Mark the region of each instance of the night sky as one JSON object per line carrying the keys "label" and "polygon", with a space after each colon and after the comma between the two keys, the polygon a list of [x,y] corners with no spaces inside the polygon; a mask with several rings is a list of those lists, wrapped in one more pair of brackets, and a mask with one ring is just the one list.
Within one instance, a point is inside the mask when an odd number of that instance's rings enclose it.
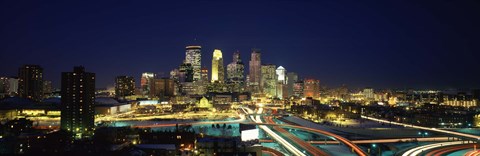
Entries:
{"label": "night sky", "polygon": [[195,44],[202,45],[202,65],[210,68],[213,49],[218,48],[222,49],[225,66],[232,61],[232,53],[238,49],[244,62],[247,66],[252,47],[262,49],[262,63],[270,63],[283,66],[289,71],[296,72],[303,77],[314,77],[320,80],[322,85],[334,87],[344,84],[352,88],[370,87],[389,88],[480,88],[480,1],[457,0],[411,1],[390,0],[368,1],[331,1],[261,1],[180,1],[174,0],[166,2],[154,1],[60,1],[56,2],[34,1],[2,0],[0,4],[0,76],[16,76],[19,67],[24,64],[38,64],[43,66],[45,79],[52,80],[55,87],[60,87],[60,72],[71,71],[74,65],[82,65],[89,71],[97,74],[97,87],[113,86],[115,76],[122,75],[135,76],[138,84],[141,72],[167,73],[172,69],[179,66],[185,56],[185,46]]}

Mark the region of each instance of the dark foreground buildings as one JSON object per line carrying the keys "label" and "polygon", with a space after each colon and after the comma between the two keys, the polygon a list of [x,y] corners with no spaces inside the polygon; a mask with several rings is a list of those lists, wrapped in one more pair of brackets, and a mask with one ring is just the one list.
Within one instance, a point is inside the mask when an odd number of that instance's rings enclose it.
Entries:
{"label": "dark foreground buildings", "polygon": [[94,135],[93,134],[94,128],[94,112],[95,90],[95,74],[93,73],[85,72],[84,67],[75,67],[73,72],[62,72],[61,89],[61,129],[71,132],[75,135],[75,138],[82,138]]}

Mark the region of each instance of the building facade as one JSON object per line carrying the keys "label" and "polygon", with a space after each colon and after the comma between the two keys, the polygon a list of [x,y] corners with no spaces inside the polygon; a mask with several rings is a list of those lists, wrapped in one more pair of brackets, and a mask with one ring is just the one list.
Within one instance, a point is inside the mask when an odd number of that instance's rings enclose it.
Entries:
{"label": "building facade", "polygon": [[230,84],[232,93],[233,92],[243,92],[244,84],[244,65],[240,57],[240,53],[238,51],[233,53],[233,60],[227,67],[227,82]]}
{"label": "building facade", "polygon": [[263,91],[264,94],[268,97],[276,97],[277,81],[278,80],[276,72],[276,65],[270,64],[266,64],[268,65],[262,65],[261,68],[261,80],[262,84],[261,84]]}
{"label": "building facade", "polygon": [[201,78],[201,46],[187,46],[186,48],[186,52],[185,63],[191,64],[192,68],[192,81],[197,81],[201,80],[202,76]]}
{"label": "building facade", "polygon": [[315,99],[317,99],[319,97],[320,85],[320,81],[312,78],[309,78],[304,80],[303,96],[306,97],[311,97]]}
{"label": "building facade", "polygon": [[142,73],[141,81],[140,83],[143,97],[144,96],[146,96],[150,95],[151,84],[153,83],[153,78],[154,80],[155,75],[154,73],[146,72],[144,73]]}
{"label": "building facade", "polygon": [[73,133],[76,138],[80,138],[89,137],[93,135],[94,129],[94,118],[95,88],[95,74],[93,73],[86,72],[84,67],[74,67],[73,72],[62,72],[61,89],[61,129],[66,130]]}
{"label": "building facade", "polygon": [[262,84],[261,79],[261,72],[262,68],[261,63],[261,55],[260,50],[256,49],[253,49],[251,54],[251,58],[249,62],[249,67],[248,84],[249,88],[252,93],[261,93]]}
{"label": "building facade", "polygon": [[217,49],[215,49],[213,53],[212,64],[212,69],[211,74],[212,72],[211,80],[212,84],[213,82],[224,83],[225,78],[224,77],[224,72],[225,72],[223,63],[223,59],[221,50]]}
{"label": "building facade", "polygon": [[115,94],[117,98],[121,98],[119,97],[125,98],[126,96],[130,96],[135,94],[135,82],[134,77],[130,76],[117,76],[115,80]]}
{"label": "building facade", "polygon": [[18,87],[19,96],[22,97],[31,99],[35,101],[40,101],[42,100],[44,95],[43,92],[43,68],[38,65],[25,65],[21,67],[20,66],[18,74],[19,82],[19,89]]}

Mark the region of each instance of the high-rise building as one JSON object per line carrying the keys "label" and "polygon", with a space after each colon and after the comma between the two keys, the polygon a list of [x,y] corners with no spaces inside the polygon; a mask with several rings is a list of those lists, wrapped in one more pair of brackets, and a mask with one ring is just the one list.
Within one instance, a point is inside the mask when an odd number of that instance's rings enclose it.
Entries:
{"label": "high-rise building", "polygon": [[244,83],[244,65],[240,57],[240,53],[238,51],[233,53],[233,60],[227,67],[227,81],[230,85],[231,83],[231,91],[236,92],[241,92],[243,91]]}
{"label": "high-rise building", "polygon": [[88,137],[93,135],[94,127],[94,113],[95,91],[95,74],[93,73],[85,72],[85,67],[79,66],[81,67],[74,67],[73,72],[63,72],[61,82],[61,129],[66,130],[73,133],[76,138],[81,138]]}
{"label": "high-rise building", "polygon": [[319,97],[320,85],[320,81],[312,78],[308,78],[304,80],[304,84],[303,93],[305,97],[310,97],[315,98],[315,99]]}
{"label": "high-rise building", "polygon": [[286,90],[287,95],[285,96],[290,97],[294,95],[294,83],[298,81],[298,75],[296,73],[292,72],[288,72],[287,75],[287,92]]}
{"label": "high-rise building", "polygon": [[283,84],[286,84],[287,83],[286,70],[284,67],[280,66],[276,69],[276,71],[278,82],[279,82]]}
{"label": "high-rise building", "polygon": [[197,81],[201,79],[201,46],[187,46],[186,48],[186,52],[185,63],[191,64],[192,68],[192,79],[193,81]]}
{"label": "high-rise building", "polygon": [[154,73],[146,72],[144,73],[142,73],[141,81],[140,84],[141,82],[141,87],[143,95],[144,96],[149,96],[151,91],[150,91],[152,83],[153,83],[153,78],[154,80],[155,75]]}
{"label": "high-rise building", "polygon": [[249,62],[249,75],[248,80],[249,78],[248,85],[252,93],[260,93],[261,91],[262,86],[261,77],[261,54],[259,50],[257,49],[253,49],[251,54],[251,58]]}
{"label": "high-rise building", "polygon": [[116,97],[121,98],[125,98],[126,96],[130,96],[135,94],[135,82],[134,77],[130,76],[117,76],[115,80],[115,93]]}
{"label": "high-rise building", "polygon": [[221,50],[217,49],[215,49],[213,53],[212,64],[212,73],[211,82],[215,82],[222,83],[224,82],[224,70],[223,59]]}
{"label": "high-rise building", "polygon": [[44,95],[43,92],[43,68],[42,68],[38,65],[25,65],[21,67],[20,66],[18,74],[19,82],[19,96],[22,97],[31,99],[35,101],[41,101]]}
{"label": "high-rise building", "polygon": [[44,80],[43,83],[43,87],[44,97],[46,98],[50,97],[53,91],[52,88],[52,81]]}
{"label": "high-rise building", "polygon": [[277,78],[276,93],[276,97],[281,98],[281,99],[286,98],[286,93],[284,95],[284,92],[286,92],[286,83],[287,83],[286,70],[284,67],[280,66],[276,69]]}
{"label": "high-rise building", "polygon": [[186,59],[185,61],[184,59],[184,63],[182,63],[179,67],[179,82],[193,82],[194,80],[194,71],[193,67],[191,63],[187,63]]}
{"label": "high-rise building", "polygon": [[277,82],[276,65],[270,64],[266,64],[268,65],[262,65],[261,68],[261,80],[262,84],[261,85],[263,89],[263,93],[267,95],[267,97],[276,97]]}

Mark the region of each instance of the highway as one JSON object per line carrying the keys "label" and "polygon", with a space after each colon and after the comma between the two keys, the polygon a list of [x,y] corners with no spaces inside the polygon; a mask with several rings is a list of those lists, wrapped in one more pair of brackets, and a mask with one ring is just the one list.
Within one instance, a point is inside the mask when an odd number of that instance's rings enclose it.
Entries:
{"label": "highway", "polygon": [[[430,137],[428,138],[405,138],[387,139],[382,139],[364,140],[351,140],[352,143],[359,144],[381,143],[389,143],[406,142],[416,140],[414,141],[423,142],[444,141],[449,141],[448,139],[450,138],[446,137]],[[338,141],[309,141],[309,143],[316,144],[338,144]]]}
{"label": "highway", "polygon": [[[263,130],[270,136],[275,140],[281,144],[283,146],[289,151],[293,154],[299,156],[307,156],[290,143],[274,132],[271,129],[264,125],[259,125],[259,127]],[[253,121],[257,123],[262,123],[262,121],[259,115],[257,115],[256,118],[256,119],[251,116],[250,116]],[[261,114],[263,110],[264,109],[260,108],[257,113],[257,114]],[[247,110],[249,110],[249,113],[253,112],[247,108]]]}
{"label": "highway", "polygon": [[[316,147],[312,146],[310,143],[306,142],[295,136],[286,130],[278,126],[273,126],[273,129],[281,134],[290,140],[294,142],[301,147],[313,155],[329,155]],[[264,117],[265,121],[268,123],[275,123],[272,119],[271,117]]]}
{"label": "highway", "polygon": [[441,156],[445,154],[460,150],[469,149],[469,148],[473,148],[474,145],[472,144],[463,144],[461,145],[449,146],[441,148],[436,149],[428,152],[428,153],[425,154],[425,156]]}
{"label": "highway", "polygon": [[432,144],[416,147],[409,150],[403,153],[402,156],[416,156],[425,151],[429,151],[428,150],[444,146],[459,145],[464,143],[464,141],[455,141],[453,142],[445,142]]}
{"label": "highway", "polygon": [[480,156],[480,150],[475,150],[473,151],[468,152],[463,156]]}
{"label": "highway", "polygon": [[476,140],[480,140],[480,136],[468,134],[458,132],[450,131],[439,129],[427,127],[418,126],[414,125],[401,123],[389,121],[387,120],[380,119],[364,116],[362,114],[361,118],[367,119],[380,122],[386,123],[390,123],[396,125],[397,125],[419,129],[431,131],[443,133],[453,135],[460,136],[468,138],[471,138]]}

